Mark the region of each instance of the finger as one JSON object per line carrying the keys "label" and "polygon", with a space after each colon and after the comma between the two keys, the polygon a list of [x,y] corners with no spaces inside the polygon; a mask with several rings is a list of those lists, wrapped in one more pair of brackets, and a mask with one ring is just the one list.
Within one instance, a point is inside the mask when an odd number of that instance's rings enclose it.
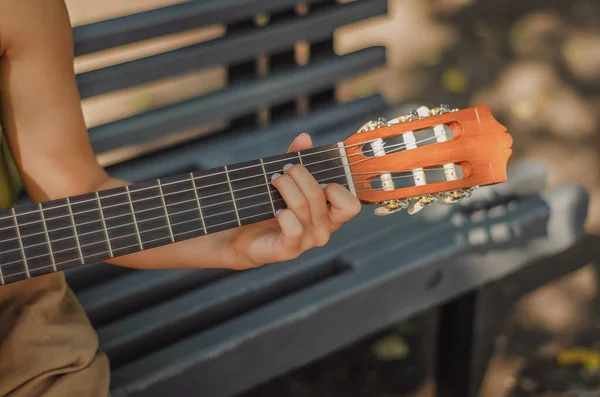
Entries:
{"label": "finger", "polygon": [[285,171],[286,175],[290,175],[308,201],[312,225],[316,228],[323,228],[328,232],[333,228],[329,218],[327,202],[323,189],[313,176],[304,166],[297,165],[290,168]]}
{"label": "finger", "polygon": [[288,149],[288,153],[298,151],[309,149],[313,147],[312,139],[309,134],[303,133],[299,135],[298,135],[291,144]]}
{"label": "finger", "polygon": [[359,214],[362,208],[360,201],[347,189],[341,185],[337,184],[330,184],[325,187],[324,191],[328,202],[331,204],[329,208],[329,217],[333,225],[338,228]]}
{"label": "finger", "polygon": [[277,255],[280,261],[291,259],[301,254],[301,248],[304,229],[301,223],[293,211],[289,209],[279,211],[276,217],[281,230],[281,244],[282,252]]}
{"label": "finger", "polygon": [[305,196],[292,177],[288,175],[283,175],[279,176],[275,176],[272,182],[273,186],[278,190],[286,204],[287,208],[292,210],[303,226],[307,228],[312,225],[311,215],[307,198]]}

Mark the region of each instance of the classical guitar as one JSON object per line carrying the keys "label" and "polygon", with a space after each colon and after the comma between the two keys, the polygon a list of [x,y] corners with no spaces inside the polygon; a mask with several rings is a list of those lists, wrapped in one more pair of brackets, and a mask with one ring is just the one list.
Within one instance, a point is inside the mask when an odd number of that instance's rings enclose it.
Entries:
{"label": "classical guitar", "polygon": [[511,153],[512,139],[503,126],[495,120],[487,105],[458,110],[442,106],[433,109],[423,107],[391,120],[380,119],[366,123],[359,131],[342,142],[291,153],[131,185],[112,189],[34,204],[25,204],[0,212],[0,284],[7,284],[197,237],[273,218],[277,211],[285,207],[284,201],[271,183],[272,178],[291,164],[303,164],[321,184],[336,183],[345,186],[366,205],[376,205],[375,215],[387,215],[404,209],[413,215],[431,203],[452,204],[469,196],[475,187],[506,182],[506,166]]}

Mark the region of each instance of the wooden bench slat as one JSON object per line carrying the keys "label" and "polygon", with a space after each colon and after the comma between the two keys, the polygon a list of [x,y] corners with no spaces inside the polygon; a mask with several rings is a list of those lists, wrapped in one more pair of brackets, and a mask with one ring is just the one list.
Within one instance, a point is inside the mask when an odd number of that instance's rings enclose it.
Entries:
{"label": "wooden bench slat", "polygon": [[242,62],[262,55],[289,48],[300,40],[313,41],[327,38],[332,35],[337,28],[363,19],[383,14],[387,12],[387,0],[366,0],[360,2],[338,5],[329,9],[314,12],[305,17],[300,16],[259,29],[227,35],[205,42],[141,59],[80,74],[77,78],[81,98],[86,98],[178,75],[192,71],[216,66]]}
{"label": "wooden bench slat", "polygon": [[[336,258],[343,257],[345,263],[352,264],[350,272],[355,271],[354,266],[360,267],[362,263],[375,264],[373,257],[397,257],[400,269],[408,263],[421,261],[433,252],[446,252],[449,257],[478,249],[467,244],[461,244],[455,239],[456,228],[449,219],[435,225],[422,223],[418,217],[395,219],[394,224],[373,219],[371,209],[366,209],[359,217],[351,222],[346,233],[339,233],[326,252],[312,251],[299,260],[253,270],[242,275],[238,274],[180,296],[97,329],[103,350],[109,355],[114,367],[141,356],[141,350],[152,352],[164,345],[178,341],[182,337],[203,333],[208,324],[198,322],[201,317],[210,324],[210,328],[216,328],[227,316],[227,321],[241,317],[265,303],[256,303],[253,308],[248,308],[249,300],[255,299],[258,294],[285,283],[292,284],[295,277],[305,277],[320,270]],[[491,225],[501,221],[521,224],[524,229],[531,224],[538,224],[549,216],[548,208],[540,198],[533,198],[521,202],[516,210],[499,219],[487,220],[484,224]],[[357,240],[359,230],[370,239]],[[534,233],[526,233],[523,241],[533,237]],[[339,239],[346,234],[355,234],[353,238]],[[395,230],[380,231],[390,226]],[[469,230],[474,225],[467,225],[464,230]]]}
{"label": "wooden bench slat", "polygon": [[272,152],[272,147],[279,147],[283,151],[295,136],[303,132],[310,132],[316,142],[329,143],[352,133],[351,129],[344,129],[341,133],[327,134],[350,120],[356,120],[359,124],[369,117],[381,115],[389,106],[384,97],[378,94],[350,102],[331,106],[310,113],[305,116],[286,120],[265,128],[252,130],[227,131],[143,156],[107,167],[109,175],[121,179],[139,182],[201,169],[225,165],[234,161],[245,161],[277,154]]}
{"label": "wooden bench slat", "polygon": [[95,127],[89,130],[92,147],[97,154],[125,146],[149,143],[175,132],[181,132],[214,122],[221,122],[257,110],[261,107],[281,103],[334,85],[342,80],[384,65],[386,61],[386,47],[372,47],[341,56],[330,56],[311,63],[305,67],[297,67],[279,72],[264,79],[230,86],[220,91],[147,112],[114,122]]}
{"label": "wooden bench slat", "polygon": [[153,270],[132,272],[107,283],[101,284],[81,292],[78,295],[79,302],[84,306],[87,314],[94,327],[98,327],[153,305],[161,303],[175,296],[203,286],[227,275],[233,271],[217,269],[174,269],[172,270]]}
{"label": "wooden bench slat", "polygon": [[326,275],[335,273],[335,257],[332,250],[325,252],[313,251],[304,257],[300,267],[297,262],[289,262],[235,274],[157,305],[138,312],[97,329],[102,348],[110,357],[112,367],[117,368],[161,347],[172,343],[181,338],[195,334],[247,311],[252,306],[256,306],[295,289],[297,285],[311,284],[319,274]]}
{"label": "wooden bench slat", "polygon": [[132,43],[156,37],[167,35],[205,26],[220,24],[228,24],[251,18],[261,12],[274,12],[287,9],[301,3],[308,4],[317,3],[323,0],[189,0],[182,3],[125,16],[74,27],[73,31],[75,52],[77,56]]}
{"label": "wooden bench slat", "polygon": [[88,265],[67,270],[65,274],[68,283],[71,288],[76,294],[85,289],[94,287],[96,285],[101,284],[133,272],[138,272],[138,270],[132,268],[128,268],[112,265],[105,263],[95,263]]}

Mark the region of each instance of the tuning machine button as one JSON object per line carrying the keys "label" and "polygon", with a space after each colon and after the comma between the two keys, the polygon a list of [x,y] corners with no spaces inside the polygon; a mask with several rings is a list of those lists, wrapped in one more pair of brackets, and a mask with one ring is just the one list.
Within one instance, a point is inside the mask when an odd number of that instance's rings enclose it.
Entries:
{"label": "tuning machine button", "polygon": [[411,199],[407,211],[410,215],[414,215],[420,212],[423,208],[427,206],[438,202],[438,196],[429,194],[417,198]]}
{"label": "tuning machine button", "polygon": [[386,216],[407,209],[409,206],[409,200],[391,200],[381,203],[374,211],[375,216]]}
{"label": "tuning machine button", "polygon": [[433,108],[429,111],[432,116],[439,115],[447,113],[454,112],[458,111],[460,109],[451,109],[449,105],[445,104],[441,104],[438,108]]}
{"label": "tuning machine button", "polygon": [[417,111],[418,110],[411,110],[409,113],[399,116],[387,122],[387,126],[391,126],[396,124],[403,123],[415,120],[418,120],[420,117]]}
{"label": "tuning machine button", "polygon": [[[431,194],[400,200],[391,200],[380,203],[373,213],[378,216],[387,216],[405,209],[411,216],[419,213],[424,207],[436,203],[444,205],[453,205],[469,197],[477,187],[466,189],[460,189],[437,194]],[[358,132],[365,132],[388,126],[423,119],[428,117],[441,115],[447,113],[456,112],[460,109],[453,109],[445,103],[438,107],[430,108],[423,106],[388,121],[382,118],[365,123]],[[445,180],[450,182],[458,180],[457,166],[453,163],[443,164]],[[386,156],[384,141],[380,138],[368,143],[375,157]],[[427,184],[425,169],[421,168],[411,169],[415,186],[423,186]],[[405,150],[416,149],[418,143],[412,131],[407,131],[402,134]],[[436,142],[440,144],[449,140],[444,124],[433,126]],[[395,190],[395,185],[391,174],[380,174],[382,190],[387,191]]]}
{"label": "tuning machine button", "polygon": [[456,204],[466,198],[471,197],[473,191],[479,187],[471,187],[471,188],[452,191],[438,194],[438,203],[444,205],[451,205]]}
{"label": "tuning machine button", "polygon": [[387,126],[388,122],[385,118],[378,118],[377,120],[373,120],[369,121],[359,128],[358,133],[366,132]]}

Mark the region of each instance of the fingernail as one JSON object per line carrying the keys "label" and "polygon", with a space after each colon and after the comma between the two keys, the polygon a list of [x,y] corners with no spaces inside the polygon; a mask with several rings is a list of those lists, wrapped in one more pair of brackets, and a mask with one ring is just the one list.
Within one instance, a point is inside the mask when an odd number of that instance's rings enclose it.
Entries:
{"label": "fingernail", "polygon": [[293,167],[293,164],[287,164],[283,167],[283,171],[286,171]]}
{"label": "fingernail", "polygon": [[320,186],[323,190],[324,189],[327,187],[327,184],[320,184]]}
{"label": "fingernail", "polygon": [[280,209],[275,212],[275,216],[279,215],[279,214],[284,210]]}
{"label": "fingernail", "polygon": [[278,173],[276,173],[271,176],[271,180],[273,181],[280,177],[282,175]]}

